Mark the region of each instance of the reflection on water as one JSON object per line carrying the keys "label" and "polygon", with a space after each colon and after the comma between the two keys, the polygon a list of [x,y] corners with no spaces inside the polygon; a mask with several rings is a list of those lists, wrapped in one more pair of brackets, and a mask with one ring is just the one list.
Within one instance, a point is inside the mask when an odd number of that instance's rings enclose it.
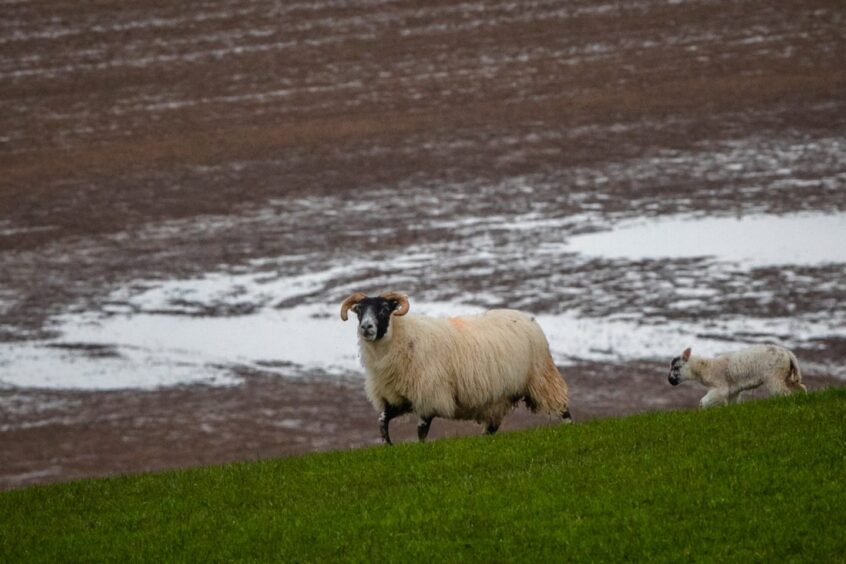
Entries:
{"label": "reflection on water", "polygon": [[[379,260],[348,261],[343,265],[290,276],[278,276],[268,272],[212,273],[200,278],[154,284],[142,282],[113,292],[105,311],[63,315],[54,320],[61,337],[48,341],[0,344],[0,384],[27,387],[100,389],[145,388],[199,382],[221,386],[238,383],[237,368],[294,376],[312,372],[337,375],[360,374],[355,324],[339,321],[337,294],[355,289],[396,286],[389,272],[400,265],[399,276],[413,268],[438,274],[446,255],[421,248],[416,252],[383,257]],[[624,311],[594,317],[572,310],[534,313],[548,336],[555,361],[564,365],[581,361],[623,361],[641,359],[666,359],[693,343],[704,353],[715,353],[752,343],[769,342],[814,348],[812,340],[833,337],[846,338],[846,325],[835,315],[751,316],[736,313],[704,317],[698,321],[671,316],[675,308],[692,310],[725,299],[701,280],[721,271],[710,266],[674,290],[678,298],[666,312]],[[576,262],[585,260],[573,251],[617,259],[707,256],[738,263],[741,268],[787,263],[846,262],[846,214],[719,218],[674,218],[622,225],[609,231],[570,238],[568,246],[558,246],[557,252]],[[447,300],[430,300],[412,295],[412,312],[434,315],[474,314],[484,310],[485,293],[464,291]],[[649,288],[610,287],[607,291],[631,300]],[[578,292],[578,300],[587,303],[606,299],[599,284],[590,292]],[[548,225],[543,222],[524,228],[548,233]],[[476,251],[467,246],[456,261],[460,262]],[[773,294],[759,291],[756,299],[773,300]],[[623,272],[629,267],[621,261],[613,268]],[[741,288],[739,296],[750,298],[749,288]],[[509,268],[520,271],[521,262]],[[698,271],[690,267],[689,277]]]}
{"label": "reflection on water", "polygon": [[746,267],[786,265],[811,265],[831,263],[846,263],[846,213],[832,214],[809,214],[778,216],[762,215],[737,218],[723,217],[674,217],[656,220],[641,220],[620,225],[613,230],[570,238],[568,248],[572,251],[593,256],[631,260],[710,256],[719,261],[735,262]]}

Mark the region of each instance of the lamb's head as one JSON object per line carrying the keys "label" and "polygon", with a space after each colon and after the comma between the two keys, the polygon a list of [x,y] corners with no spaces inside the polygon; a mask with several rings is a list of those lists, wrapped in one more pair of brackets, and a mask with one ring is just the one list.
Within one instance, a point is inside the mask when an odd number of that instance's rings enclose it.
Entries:
{"label": "lamb's head", "polygon": [[670,369],[668,380],[670,384],[674,386],[679,384],[682,380],[687,379],[686,377],[687,371],[684,369],[691,355],[691,348],[689,347],[684,350],[681,356],[678,356],[672,359]]}
{"label": "lamb's head", "polygon": [[352,310],[358,317],[358,334],[361,339],[368,342],[372,342],[382,339],[389,331],[392,316],[403,316],[409,311],[409,303],[406,295],[395,292],[382,293],[379,297],[368,297],[362,293],[356,293],[348,297],[341,305],[341,319],[345,321],[348,319],[348,311]]}

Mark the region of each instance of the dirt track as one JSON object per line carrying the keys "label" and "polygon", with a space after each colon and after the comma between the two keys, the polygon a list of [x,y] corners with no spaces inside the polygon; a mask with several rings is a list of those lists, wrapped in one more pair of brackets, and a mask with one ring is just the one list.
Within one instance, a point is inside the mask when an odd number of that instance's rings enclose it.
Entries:
{"label": "dirt track", "polygon": [[[293,254],[333,265],[373,247],[396,253],[415,245],[449,245],[459,237],[449,228],[431,227],[437,218],[504,217],[533,212],[562,216],[649,217],[693,209],[716,213],[846,210],[846,82],[843,2],[705,0],[684,2],[406,2],[232,3],[209,1],[201,5],[37,2],[5,3],[0,34],[0,341],[22,341],[52,335],[55,314],[104,309],[110,292],[140,280],[166,280],[247,267],[257,260]],[[254,374],[236,388],[187,387],[145,392],[54,392],[12,388],[0,390],[0,488],[84,476],[368,444],[376,433],[358,381],[296,380]],[[501,300],[538,312],[577,308],[587,315],[667,310],[675,295],[642,291],[652,282],[674,276],[667,264],[639,265],[640,286],[613,278],[621,265],[596,262],[545,271],[537,260],[532,278],[520,266],[481,277],[459,268],[408,281],[409,292],[439,299],[493,292]],[[799,268],[790,280],[778,269],[761,269],[715,286],[720,298],[679,316],[841,315],[846,296],[841,265]],[[695,404],[696,392],[663,389],[659,364],[584,364],[565,371],[572,375],[576,416],[589,417]],[[834,381],[822,366],[844,363],[843,339],[829,339],[808,350],[812,386]],[[494,234],[492,245],[527,253],[538,242]],[[556,294],[563,281],[606,300]],[[359,213],[337,206],[359,199],[385,204]],[[737,292],[736,285],[753,286],[775,297],[757,300]],[[467,432],[468,426],[434,424],[433,434]],[[530,179],[536,190],[522,195],[513,179]],[[515,427],[539,422],[519,414],[508,424]],[[327,289],[332,301],[345,290],[340,281]],[[293,202],[329,202],[311,209]],[[574,224],[571,232],[598,227]]]}

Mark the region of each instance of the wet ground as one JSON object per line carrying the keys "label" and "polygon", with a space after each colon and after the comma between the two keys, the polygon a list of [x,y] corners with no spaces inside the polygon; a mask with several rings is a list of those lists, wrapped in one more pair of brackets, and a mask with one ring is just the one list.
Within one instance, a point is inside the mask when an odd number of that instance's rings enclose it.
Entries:
{"label": "wet ground", "polygon": [[[665,386],[665,363],[687,345],[707,355],[757,342],[778,342],[796,349],[811,389],[846,379],[846,268],[839,252],[846,240],[846,42],[842,33],[846,11],[840,2],[678,2],[250,2],[132,7],[119,3],[3,2],[0,23],[0,458],[0,487],[369,444],[376,440],[374,414],[364,399],[352,328],[336,321],[337,305],[351,291],[404,290],[418,311],[447,312],[506,306],[533,311],[550,337],[554,356],[571,385],[574,415],[579,419],[695,405],[701,391]],[[655,239],[637,239],[631,225],[673,225],[658,241],[691,232],[702,253],[656,246]],[[748,231],[732,231],[738,218],[777,227],[759,245]],[[476,433],[473,425],[435,422],[433,435]],[[505,429],[547,422],[519,411],[507,421]],[[397,435],[411,438],[414,422],[406,421]],[[809,238],[791,236],[784,219]]]}

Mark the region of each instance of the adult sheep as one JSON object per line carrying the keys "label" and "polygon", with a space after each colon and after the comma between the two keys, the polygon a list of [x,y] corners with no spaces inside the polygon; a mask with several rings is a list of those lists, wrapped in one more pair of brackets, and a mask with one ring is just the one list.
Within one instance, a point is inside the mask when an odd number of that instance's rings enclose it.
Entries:
{"label": "adult sheep", "polygon": [[436,318],[422,315],[408,315],[409,303],[407,296],[393,291],[369,298],[360,292],[350,295],[341,305],[341,319],[347,321],[349,309],[358,316],[358,336],[362,363],[366,371],[366,394],[379,413],[379,425],[383,441],[390,445],[389,424],[394,417],[411,412],[418,416],[418,440],[425,441],[433,418],[473,420],[483,424],[488,435],[496,432],[506,414],[522,399],[531,410],[554,414],[570,423],[567,386],[552,359],[545,335],[533,317],[519,311],[503,309],[465,317]]}
{"label": "adult sheep", "polygon": [[674,386],[688,380],[698,381],[710,390],[699,402],[702,408],[739,402],[741,393],[765,384],[772,394],[786,395],[798,391],[807,391],[801,381],[802,377],[798,362],[794,354],[787,349],[774,345],[757,345],[734,352],[721,355],[715,358],[692,356],[689,347],[679,356],[672,359],[668,379],[670,384]]}

